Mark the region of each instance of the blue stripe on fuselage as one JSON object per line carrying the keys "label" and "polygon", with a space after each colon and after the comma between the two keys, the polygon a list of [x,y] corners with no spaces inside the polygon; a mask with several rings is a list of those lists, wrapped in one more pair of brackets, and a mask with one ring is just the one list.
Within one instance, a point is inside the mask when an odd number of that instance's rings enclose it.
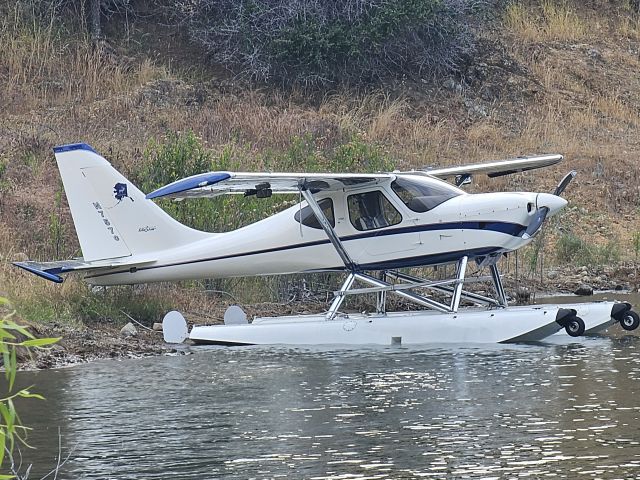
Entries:
{"label": "blue stripe on fuselage", "polygon": [[489,230],[514,236],[519,238],[525,231],[527,227],[516,223],[502,222],[488,222],[478,221],[468,222],[452,222],[423,225],[419,225],[366,231],[362,233],[340,237],[342,241],[376,237],[408,233],[458,229],[463,230]]}
{"label": "blue stripe on fuselage", "polygon": [[456,262],[464,256],[471,258],[480,257],[498,253],[504,250],[500,247],[487,247],[458,251],[454,251],[443,253],[400,258],[386,261],[368,263],[358,265],[361,270],[387,270],[410,267],[415,267],[425,265],[433,265]]}

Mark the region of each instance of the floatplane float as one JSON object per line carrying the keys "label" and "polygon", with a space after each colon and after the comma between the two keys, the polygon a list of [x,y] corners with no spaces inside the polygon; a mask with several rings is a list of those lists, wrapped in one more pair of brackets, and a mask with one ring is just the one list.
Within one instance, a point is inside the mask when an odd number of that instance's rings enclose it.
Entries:
{"label": "floatplane float", "polygon": [[[355,173],[268,173],[208,172],[182,179],[145,195],[88,145],[80,143],[53,148],[82,251],[83,258],[53,262],[14,262],[20,268],[59,284],[67,273],[81,273],[91,285],[104,286],[180,280],[332,271],[345,273],[346,277],[325,314],[256,318],[249,324],[242,314],[227,315],[225,325],[195,326],[188,334],[178,315],[167,316],[165,336],[180,341],[187,335],[193,342],[226,345],[263,344],[365,344],[539,341],[563,329],[571,336],[597,331],[618,321],[627,330],[636,329],[640,321],[628,303],[606,302],[565,305],[509,306],[497,264],[501,256],[529,244],[548,219],[568,203],[560,196],[576,173],[567,174],[552,193],[511,192],[469,194],[459,188],[475,175],[486,174],[492,177],[549,166],[562,161],[562,155],[547,155],[420,171],[363,174]],[[276,194],[299,195],[300,203],[250,225],[224,233],[199,232],[176,221],[152,201],[157,198],[187,199],[216,197],[227,193],[266,198]],[[469,263],[488,270],[493,295],[478,294],[463,287],[472,281],[466,274]],[[376,294],[376,310],[371,313],[346,313],[340,310],[346,296]],[[406,273],[408,267],[428,267],[455,263],[453,278],[432,280]],[[394,294],[420,307],[413,311],[387,312],[387,294]]]}

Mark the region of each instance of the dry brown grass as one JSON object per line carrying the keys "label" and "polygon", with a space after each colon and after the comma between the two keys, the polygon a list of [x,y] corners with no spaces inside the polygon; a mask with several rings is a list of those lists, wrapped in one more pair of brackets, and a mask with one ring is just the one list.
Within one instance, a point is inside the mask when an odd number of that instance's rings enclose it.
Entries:
{"label": "dry brown grass", "polygon": [[94,100],[129,91],[136,86],[166,75],[166,71],[153,65],[151,61],[124,61],[102,46],[95,46],[84,36],[69,37],[69,33],[62,31],[52,15],[48,24],[20,17],[18,1],[12,14],[0,19],[0,44],[3,50],[0,60],[0,70],[3,74],[3,87],[0,99],[15,112],[74,102]]}
{"label": "dry brown grass", "polygon": [[636,129],[639,125],[640,119],[640,115],[637,109],[626,104],[622,97],[621,91],[610,91],[595,97],[593,103],[594,108],[606,119],[612,122],[625,124]]}
{"label": "dry brown grass", "polygon": [[[142,160],[142,152],[150,138],[162,138],[167,131],[192,131],[217,155],[227,149],[240,169],[261,170],[267,153],[287,151],[295,137],[310,136],[319,152],[327,152],[354,137],[378,145],[397,159],[397,168],[404,169],[477,162],[526,154],[561,152],[567,161],[558,168],[497,179],[477,178],[472,190],[550,190],[568,169],[577,169],[580,175],[565,193],[574,209],[567,213],[566,225],[585,238],[603,228],[621,241],[621,249],[630,255],[630,236],[640,229],[640,172],[636,163],[640,153],[640,82],[637,78],[638,59],[623,45],[608,41],[610,34],[601,35],[589,18],[564,4],[544,2],[532,9],[515,2],[506,12],[511,58],[525,69],[541,91],[525,99],[507,91],[492,103],[485,102],[488,116],[471,116],[465,100],[481,101],[472,89],[459,93],[437,91],[411,97],[380,91],[366,93],[338,92],[317,103],[306,100],[302,93],[219,87],[179,78],[147,60],[123,59],[112,53],[91,47],[82,37],[63,42],[51,26],[16,29],[6,21],[0,24],[0,40],[7,54],[0,56],[0,96],[5,106],[0,115],[0,158],[9,163],[3,180],[8,182],[0,203],[0,293],[14,297],[20,305],[32,303],[64,315],[63,305],[89,293],[78,280],[57,287],[6,264],[23,252],[40,259],[51,258],[51,248],[46,239],[59,181],[50,146],[76,141],[87,141],[125,172]],[[78,253],[70,216],[65,209],[66,257]],[[613,21],[612,30],[637,40],[637,24]],[[590,42],[573,49],[573,41],[594,42],[602,58],[589,58]]]}
{"label": "dry brown grass", "polygon": [[595,25],[591,22],[578,16],[575,10],[565,1],[544,0],[534,8],[519,2],[513,2],[507,6],[504,16],[504,24],[521,39],[531,42],[560,41],[577,41],[585,38]]}
{"label": "dry brown grass", "polygon": [[640,16],[634,15],[625,15],[621,17],[618,26],[618,32],[623,36],[631,39],[635,41],[640,41]]}
{"label": "dry brown grass", "polygon": [[330,119],[343,131],[364,135],[369,141],[376,142],[387,141],[398,137],[405,122],[405,114],[409,109],[408,102],[402,98],[395,98],[383,92],[377,92],[361,95],[354,95],[348,91],[343,93],[331,95],[320,106],[318,113]]}

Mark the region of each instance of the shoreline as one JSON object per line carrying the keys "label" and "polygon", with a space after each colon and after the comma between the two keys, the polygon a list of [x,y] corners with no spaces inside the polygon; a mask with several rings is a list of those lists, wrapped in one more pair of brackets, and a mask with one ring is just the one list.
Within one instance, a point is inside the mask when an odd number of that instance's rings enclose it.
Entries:
{"label": "shoreline", "polygon": [[[30,354],[19,356],[19,370],[38,370],[63,368],[104,359],[127,359],[176,354],[183,350],[180,346],[165,343],[162,332],[136,327],[137,333],[131,336],[121,334],[121,326],[110,323],[94,323],[90,325],[83,324],[78,326],[54,324],[30,324],[29,327],[37,337],[61,337],[60,341],[49,349],[33,350]],[[538,300],[556,297],[565,298],[573,297],[577,303],[595,301],[594,296],[611,295],[615,300],[615,295],[626,296],[637,294],[637,291],[606,290],[595,290],[594,295],[576,296],[570,293],[556,291],[552,293],[536,291],[532,302],[519,302],[513,301],[512,305],[521,304],[536,304]],[[614,337],[618,336],[615,331],[603,334]],[[215,322],[210,321],[206,324],[220,324],[222,320]],[[633,307],[640,308],[640,304]],[[637,333],[625,332],[634,335]],[[191,321],[189,327],[193,326]]]}

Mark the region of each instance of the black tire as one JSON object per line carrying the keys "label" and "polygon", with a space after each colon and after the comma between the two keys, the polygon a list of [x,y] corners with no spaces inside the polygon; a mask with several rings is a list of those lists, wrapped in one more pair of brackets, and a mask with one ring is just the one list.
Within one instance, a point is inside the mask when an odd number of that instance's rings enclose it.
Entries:
{"label": "black tire", "polygon": [[620,324],[624,330],[631,331],[637,329],[640,324],[640,316],[635,312],[630,310],[624,314],[620,321]]}
{"label": "black tire", "polygon": [[583,335],[585,331],[585,326],[584,322],[581,318],[576,316],[573,316],[565,320],[565,330],[567,334],[573,337],[578,337]]}

